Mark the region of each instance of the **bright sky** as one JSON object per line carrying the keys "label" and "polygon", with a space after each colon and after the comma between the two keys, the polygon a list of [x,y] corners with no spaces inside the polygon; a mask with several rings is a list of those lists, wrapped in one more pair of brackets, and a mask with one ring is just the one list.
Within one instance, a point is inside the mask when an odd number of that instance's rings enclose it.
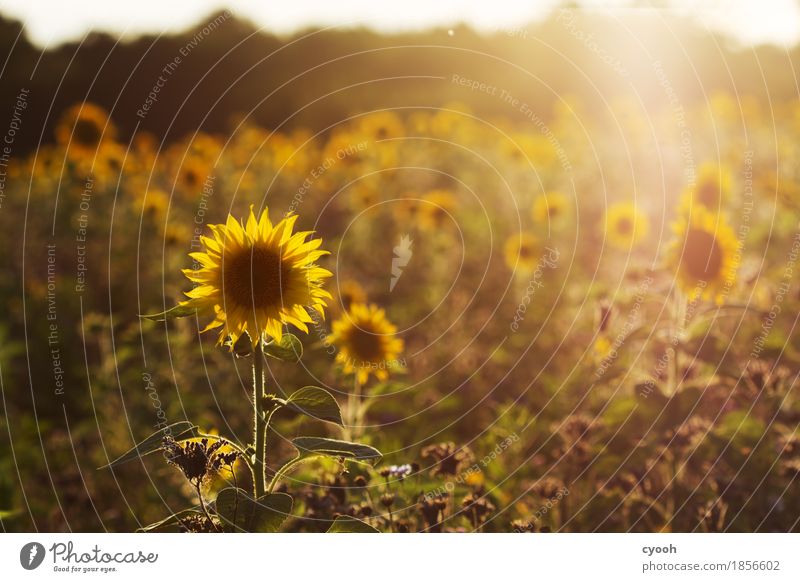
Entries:
{"label": "bright sky", "polygon": [[[215,11],[228,8],[234,13],[249,18],[259,25],[276,32],[288,32],[311,25],[363,24],[382,31],[393,31],[452,25],[463,22],[483,30],[517,27],[541,17],[560,4],[559,0],[411,0],[384,2],[377,0],[304,0],[285,2],[264,0],[0,0],[0,13],[23,20],[32,41],[44,46],[81,38],[89,29],[134,35],[146,32],[169,32],[183,29]],[[653,0],[656,4],[677,12],[690,14],[708,28],[729,32],[745,43],[762,43],[793,44],[800,40],[800,0]],[[635,0],[578,0],[582,6],[607,9],[631,7]]]}

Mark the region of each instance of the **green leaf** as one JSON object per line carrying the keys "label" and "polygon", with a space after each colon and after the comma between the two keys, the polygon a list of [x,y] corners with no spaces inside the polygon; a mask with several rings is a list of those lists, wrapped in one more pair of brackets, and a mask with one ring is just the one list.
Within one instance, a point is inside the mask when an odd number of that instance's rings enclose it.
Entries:
{"label": "green leaf", "polygon": [[170,436],[176,440],[198,437],[197,426],[188,421],[180,421],[157,431],[136,445],[131,449],[110,463],[99,468],[111,468],[142,457],[149,454],[157,451],[163,449],[163,441],[165,437]]}
{"label": "green leaf", "polygon": [[338,516],[327,531],[327,533],[381,533],[377,529],[358,519],[350,516]]}
{"label": "green leaf", "polygon": [[727,441],[732,441],[737,438],[739,444],[747,444],[753,446],[761,439],[765,431],[764,425],[762,421],[752,416],[746,411],[740,410],[728,412],[714,429],[714,434],[722,438]]}
{"label": "green leaf", "polygon": [[314,386],[306,386],[295,391],[286,401],[285,406],[297,412],[317,419],[334,423],[343,426],[343,422],[340,408],[336,400],[332,394],[326,390],[322,388]]}
{"label": "green leaf", "polygon": [[273,493],[262,496],[256,500],[242,489],[226,488],[219,492],[215,504],[216,511],[221,520],[234,531],[241,531],[263,533],[272,533],[277,532],[281,525],[291,513],[293,500],[290,495],[283,493]]}
{"label": "green leaf", "polygon": [[367,445],[320,437],[298,437],[292,440],[292,444],[299,450],[300,454],[299,458],[318,456],[343,457],[353,461],[364,462],[375,464],[382,458],[382,454],[375,448]]}
{"label": "green leaf", "polygon": [[161,313],[153,314],[140,315],[141,318],[159,322],[179,318],[191,316],[196,314],[197,310],[196,308],[185,305],[178,305]]}
{"label": "green leaf", "polygon": [[159,521],[135,530],[142,533],[168,530],[174,532],[180,531],[181,519],[191,517],[197,515],[202,515],[202,512],[194,508],[190,508],[175,513]]}
{"label": "green leaf", "polygon": [[303,353],[303,347],[301,342],[295,335],[286,333],[282,337],[280,342],[264,342],[262,345],[263,352],[268,356],[284,361],[291,362],[295,362],[299,361]]}

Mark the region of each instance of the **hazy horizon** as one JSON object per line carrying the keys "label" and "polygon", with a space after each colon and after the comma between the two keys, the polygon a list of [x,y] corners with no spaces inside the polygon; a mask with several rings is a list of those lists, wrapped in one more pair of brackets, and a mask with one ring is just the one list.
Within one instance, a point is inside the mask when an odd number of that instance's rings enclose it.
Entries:
{"label": "hazy horizon", "polygon": [[[312,2],[276,6],[252,0],[196,0],[192,2],[160,2],[144,0],[136,5],[110,3],[99,0],[79,0],[66,4],[44,4],[44,0],[0,0],[0,15],[21,20],[30,41],[43,48],[81,39],[89,32],[104,32],[125,37],[146,34],[161,34],[179,32],[199,23],[211,13],[228,10],[237,17],[248,19],[261,28],[279,34],[286,34],[310,27],[364,26],[383,33],[415,31],[466,24],[482,32],[506,30],[539,21],[564,4],[561,0],[540,0],[531,4],[502,0],[488,4],[471,0],[445,0],[435,3],[418,0],[410,0],[398,5],[377,5],[366,0],[349,0],[335,4]],[[800,6],[796,0],[771,0],[768,12],[760,5],[742,0],[708,0],[699,7],[690,0],[669,0],[647,3],[624,0],[581,0],[571,3],[580,8],[607,13],[613,17],[632,11],[648,10],[658,14],[687,16],[710,31],[726,34],[744,45],[772,44],[788,47],[796,44],[800,38]]]}

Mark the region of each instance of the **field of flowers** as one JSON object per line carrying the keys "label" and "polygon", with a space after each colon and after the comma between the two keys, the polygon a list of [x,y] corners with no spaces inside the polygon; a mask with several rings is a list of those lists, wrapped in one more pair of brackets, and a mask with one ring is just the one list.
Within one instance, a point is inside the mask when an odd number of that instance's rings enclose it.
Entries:
{"label": "field of flowers", "polygon": [[800,364],[797,335],[800,178],[797,167],[800,109],[797,101],[771,104],[722,92],[689,109],[646,112],[633,101],[591,104],[565,95],[548,112],[518,107],[506,117],[480,117],[461,103],[361,111],[318,133],[235,123],[226,134],[194,133],[168,143],[140,131],[128,142],[117,139],[114,115],[91,103],[76,103],[60,120],[52,143],[8,162],[0,219],[4,248],[0,334],[5,434],[11,436],[0,459],[0,515],[7,530],[324,531],[440,532],[653,531],[797,531],[800,514],[797,376]]}

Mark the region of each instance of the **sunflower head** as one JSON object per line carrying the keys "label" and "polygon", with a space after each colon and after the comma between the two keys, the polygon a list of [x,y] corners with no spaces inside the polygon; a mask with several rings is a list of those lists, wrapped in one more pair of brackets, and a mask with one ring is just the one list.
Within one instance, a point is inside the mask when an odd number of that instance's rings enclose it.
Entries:
{"label": "sunflower head", "polygon": [[452,193],[446,190],[432,190],[423,196],[423,201],[419,207],[417,216],[420,225],[423,229],[431,231],[439,230],[450,220],[457,206],[457,200]]}
{"label": "sunflower head", "polygon": [[534,271],[540,258],[540,245],[538,240],[530,233],[519,233],[508,238],[504,246],[504,254],[505,262],[509,269],[525,274]]}
{"label": "sunflower head", "polygon": [[539,223],[547,224],[560,222],[565,218],[569,208],[569,200],[566,195],[560,192],[554,191],[538,197],[535,199],[532,210],[533,220]]}
{"label": "sunflower head", "polygon": [[189,253],[199,268],[183,270],[186,277],[198,285],[186,294],[190,299],[180,304],[202,312],[213,313],[216,317],[203,331],[220,328],[219,341],[221,345],[229,335],[232,346],[243,333],[247,331],[255,346],[263,337],[281,340],[284,324],[291,324],[308,334],[307,323],[314,322],[308,310],[315,310],[320,316],[324,316],[324,308],[331,295],[323,289],[323,281],[332,274],[314,263],[328,251],[320,250],[321,239],[308,239],[312,232],[292,232],[297,216],[292,214],[273,224],[270,220],[266,208],[257,219],[251,207],[248,219],[241,223],[229,215],[226,224],[210,225],[211,236],[200,237],[204,251]]}
{"label": "sunflower head", "polygon": [[205,181],[206,181],[211,174],[211,166],[198,157],[192,156],[183,160],[177,174],[177,182],[179,186],[179,190],[189,198],[199,197]]}
{"label": "sunflower head", "polygon": [[156,219],[162,217],[169,205],[170,200],[168,194],[159,188],[153,188],[145,190],[145,194],[141,196],[138,201],[143,214]]}
{"label": "sunflower head", "polygon": [[116,134],[115,128],[110,121],[107,112],[99,107],[90,103],[82,103],[69,108],[62,116],[55,131],[58,143],[77,153],[93,152],[104,140],[113,140]]}
{"label": "sunflower head", "polygon": [[623,202],[610,206],[606,214],[606,233],[610,243],[624,250],[629,250],[646,236],[649,225],[646,215],[640,212],[633,203]]}
{"label": "sunflower head", "polygon": [[377,191],[375,187],[362,181],[352,186],[350,190],[350,195],[348,199],[353,210],[360,211],[373,207],[378,201]]}
{"label": "sunflower head", "polygon": [[729,197],[731,188],[731,179],[730,172],[724,167],[709,163],[703,163],[698,170],[696,184],[685,192],[683,205],[700,205],[709,210],[718,211]]}
{"label": "sunflower head", "polygon": [[420,211],[419,195],[412,192],[407,192],[399,199],[393,202],[392,207],[392,213],[394,218],[399,222],[415,224]]}
{"label": "sunflower head", "polygon": [[357,130],[361,133],[370,137],[374,140],[387,139],[401,137],[404,133],[403,121],[392,111],[374,111],[358,119]]}
{"label": "sunflower head", "polygon": [[342,365],[345,374],[354,374],[359,383],[364,384],[372,373],[378,380],[387,380],[390,369],[398,367],[398,359],[404,347],[404,341],[397,337],[397,328],[387,319],[385,310],[373,304],[353,303],[346,314],[332,324],[331,342],[339,349],[335,360]]}
{"label": "sunflower head", "polygon": [[676,237],[668,249],[667,262],[670,269],[675,272],[680,286],[692,301],[699,297],[706,299],[713,299],[718,303],[722,302],[725,290],[732,285],[736,274],[736,255],[738,244],[732,228],[724,222],[719,215],[700,206],[693,208],[690,214],[682,214],[673,226]]}
{"label": "sunflower head", "polygon": [[348,279],[342,282],[339,286],[339,297],[341,305],[344,310],[349,310],[352,304],[365,303],[367,299],[367,294],[361,285],[356,281]]}

